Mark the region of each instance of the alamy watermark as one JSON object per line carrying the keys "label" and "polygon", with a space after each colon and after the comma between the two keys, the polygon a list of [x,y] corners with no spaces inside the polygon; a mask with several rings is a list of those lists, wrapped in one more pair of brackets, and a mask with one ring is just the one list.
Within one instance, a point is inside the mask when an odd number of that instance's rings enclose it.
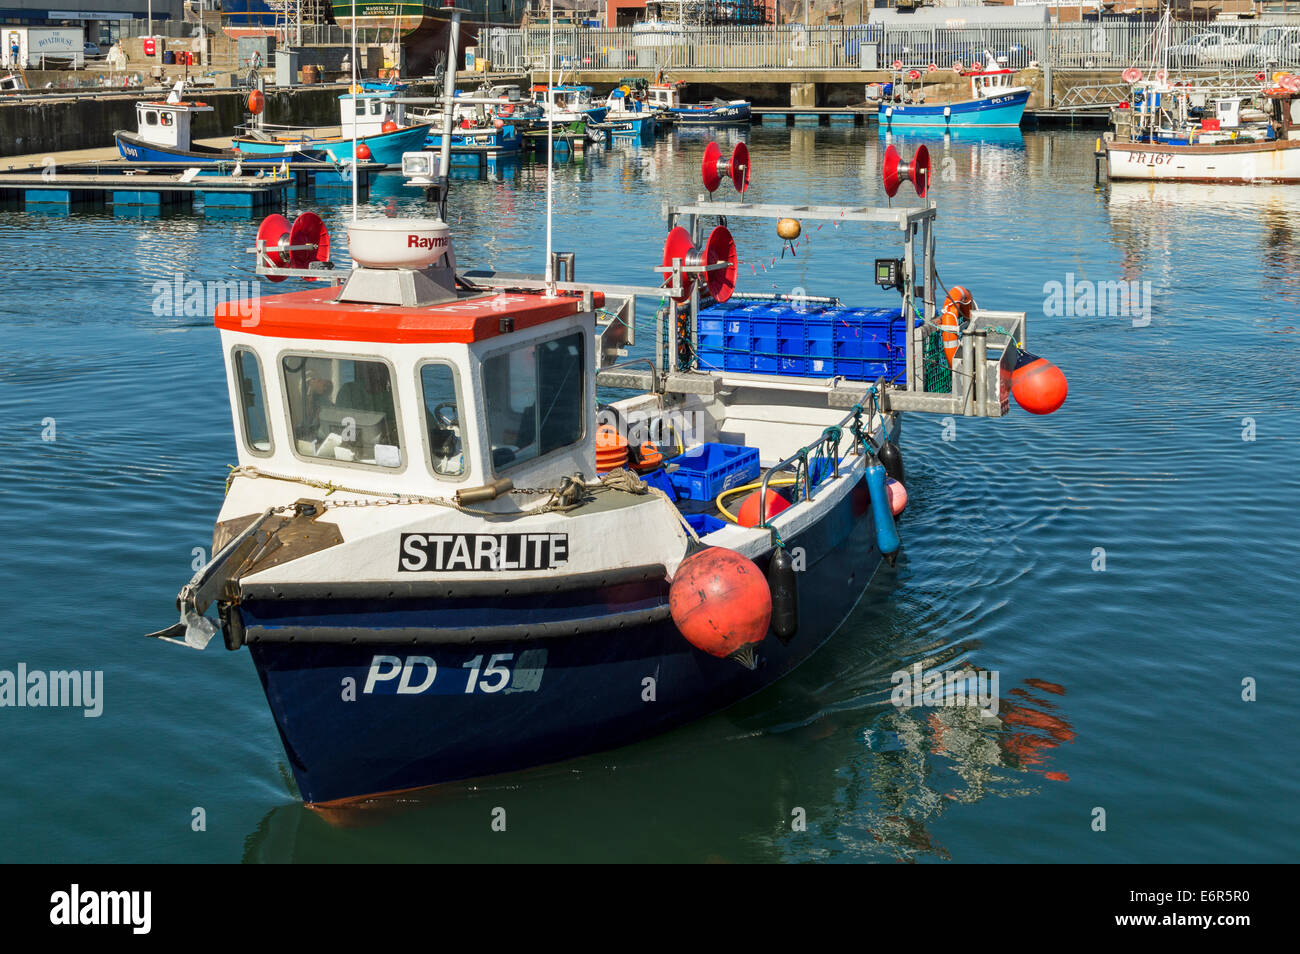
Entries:
{"label": "alamy watermark", "polygon": [[152,892],[148,891],[98,891],[82,889],[79,884],[73,883],[68,891],[57,891],[51,894],[50,923],[57,926],[129,926],[136,935],[151,933]]}
{"label": "alamy watermark", "polygon": [[29,671],[25,663],[18,663],[16,671],[0,670],[0,707],[61,708],[81,708],[86,718],[97,718],[102,714],[104,698],[103,689],[103,672],[99,670],[59,670],[51,671],[35,670]]}
{"label": "alamy watermark", "polygon": [[1113,317],[1130,318],[1133,327],[1145,327],[1151,322],[1152,290],[1150,281],[1125,280],[1096,282],[1089,280],[1077,280],[1073,272],[1066,274],[1064,282],[1048,281],[1043,284],[1043,313],[1049,317]]}
{"label": "alamy watermark", "polygon": [[599,411],[597,417],[597,427],[611,427],[634,448],[646,443],[668,445],[680,442],[685,446],[691,446],[706,439],[706,414],[700,411],[666,410],[657,409],[616,411],[612,408],[606,407]]}
{"label": "alamy watermark", "polygon": [[171,280],[161,279],[154,282],[151,289],[153,314],[158,317],[212,317],[219,307],[225,307],[228,315],[237,316],[242,326],[249,327],[257,325],[260,311],[261,283],[255,280],[212,280],[206,281],[186,280],[183,273],[173,273]]}
{"label": "alamy watermark", "polygon": [[937,708],[960,707],[979,708],[986,716],[995,717],[999,710],[999,675],[998,671],[965,669],[944,671],[936,669],[926,671],[919,662],[908,669],[895,671],[891,676],[891,682],[894,686],[890,700],[898,708],[925,707]]}

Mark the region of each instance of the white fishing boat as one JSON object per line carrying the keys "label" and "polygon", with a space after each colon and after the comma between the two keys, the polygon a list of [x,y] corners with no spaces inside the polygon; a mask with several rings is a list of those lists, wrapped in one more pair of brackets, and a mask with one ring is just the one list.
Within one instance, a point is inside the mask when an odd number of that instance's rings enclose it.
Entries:
{"label": "white fishing boat", "polygon": [[1285,75],[1278,78],[1289,83],[1261,89],[1252,95],[1231,95],[1210,89],[1172,85],[1167,82],[1134,83],[1133,104],[1114,110],[1116,134],[1102,143],[1108,174],[1112,180],[1142,180],[1229,183],[1300,183],[1300,80]]}
{"label": "white fishing boat", "polygon": [[[771,684],[811,656],[848,618],[883,559],[893,562],[901,546],[896,520],[906,502],[899,436],[903,412],[1002,417],[1012,396],[1035,413],[1051,413],[1065,400],[1064,377],[1049,362],[1026,354],[1026,315],[977,307],[963,288],[939,295],[927,160],[890,164],[883,184],[891,197],[910,179],[919,201],[897,206],[764,205],[751,201],[748,150],[707,154],[700,171],[709,192],[729,180],[741,199],[669,205],[666,244],[645,266],[657,279],[643,287],[574,279],[572,254],[548,256],[541,275],[463,269],[447,221],[449,146],[443,142],[435,217],[360,219],[347,226],[351,271],[330,267],[330,240],[313,214],[264,221],[254,253],[261,276],[312,280],[305,289],[257,300],[257,321],[247,321],[245,302],[217,310],[238,457],[214,530],[214,557],[179,593],[180,622],[154,635],[201,648],[219,628],[228,649],[249,648],[303,800],[323,805],[552,762],[644,739],[714,712]],[[830,297],[792,300],[738,293],[738,253],[724,220],[776,220],[781,241],[797,240],[799,220],[869,228],[903,248],[875,261],[882,306],[851,308]],[[652,359],[627,360],[638,330],[636,299],[659,304]],[[596,402],[598,385],[630,392],[607,406]]]}
{"label": "white fishing boat", "polygon": [[1175,78],[1170,70],[1168,10],[1152,35],[1153,51],[1144,69],[1133,65],[1122,76],[1130,86],[1129,99],[1111,111],[1114,133],[1104,136],[1098,151],[1112,180],[1138,180],[1225,183],[1300,183],[1300,75],[1283,70],[1228,82]]}

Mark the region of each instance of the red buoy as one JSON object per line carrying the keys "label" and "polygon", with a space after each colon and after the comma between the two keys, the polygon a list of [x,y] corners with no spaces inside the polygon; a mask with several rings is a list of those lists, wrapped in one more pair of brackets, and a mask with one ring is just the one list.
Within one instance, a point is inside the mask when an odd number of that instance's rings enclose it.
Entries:
{"label": "red buoy", "polygon": [[908,495],[905,486],[899,481],[892,479],[887,479],[886,488],[892,513],[896,518],[904,511],[908,503]]}
{"label": "red buoy", "polygon": [[1062,371],[1050,361],[1022,350],[1012,374],[1012,393],[1019,405],[1028,412],[1036,414],[1051,414],[1062,406],[1068,394],[1068,383]]}
{"label": "red buoy", "polygon": [[246,104],[248,111],[252,114],[257,115],[262,113],[265,107],[265,96],[261,90],[254,89],[248,95]]}
{"label": "red buoy", "polygon": [[762,490],[755,490],[745,498],[737,513],[737,523],[741,526],[752,528],[759,525],[775,516],[791,506],[790,501],[770,486],[766,494],[765,507],[765,514],[761,519],[759,506]]}
{"label": "red buoy", "polygon": [[717,547],[708,547],[687,556],[680,564],[670,586],[669,603],[672,619],[683,636],[695,647],[717,658],[733,658],[752,670],[756,665],[753,647],[764,639],[768,630],[772,611],[771,591],[761,570],[750,560],[731,550]]}
{"label": "red buoy", "polygon": [[356,153],[357,160],[365,162],[370,161],[372,157],[372,153],[369,147],[363,142],[358,144]]}
{"label": "red buoy", "polygon": [[396,132],[399,127],[397,123],[391,119],[384,122],[381,127],[381,131],[384,133],[389,133]]}

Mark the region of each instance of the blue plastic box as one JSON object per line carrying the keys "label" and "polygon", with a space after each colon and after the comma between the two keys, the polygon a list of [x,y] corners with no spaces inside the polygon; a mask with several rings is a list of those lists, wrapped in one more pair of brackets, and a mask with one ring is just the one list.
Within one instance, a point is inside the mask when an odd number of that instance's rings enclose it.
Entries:
{"label": "blue plastic box", "polygon": [[744,484],[757,478],[760,467],[758,448],[716,443],[705,443],[691,449],[672,460],[679,468],[669,476],[679,498],[700,501],[712,501],[724,490]]}
{"label": "blue plastic box", "polygon": [[734,300],[699,312],[697,357],[700,369],[815,377],[843,376],[855,380],[872,380],[878,377],[896,378],[904,372],[906,325],[899,308],[855,307],[776,300]]}
{"label": "blue plastic box", "polygon": [[692,514],[685,515],[684,519],[698,535],[702,537],[726,526],[726,522],[720,519],[707,514]]}
{"label": "blue plastic box", "polygon": [[641,478],[652,486],[664,491],[668,496],[670,500],[677,501],[677,494],[669,476],[662,466],[652,471],[642,474]]}

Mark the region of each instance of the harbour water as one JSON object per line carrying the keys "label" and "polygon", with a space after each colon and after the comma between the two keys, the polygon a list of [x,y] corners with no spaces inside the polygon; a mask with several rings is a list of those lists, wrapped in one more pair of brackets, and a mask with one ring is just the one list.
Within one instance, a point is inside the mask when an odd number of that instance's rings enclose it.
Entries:
{"label": "harbour water", "polygon": [[[993,140],[932,140],[940,275],[989,307],[1030,313],[1029,349],[1058,363],[1070,378],[1070,399],[1056,415],[991,421],[908,414],[902,439],[911,496],[897,568],[883,567],[845,628],[793,676],[722,714],[639,745],[523,773],[437,788],[367,812],[327,816],[302,807],[248,653],[227,653],[216,640],[203,654],[141,638],[174,620],[174,593],[206,554],[234,448],[220,348],[209,305],[179,282],[250,281],[256,219],[0,211],[7,277],[0,299],[0,444],[6,465],[0,485],[0,669],[103,671],[102,714],[89,719],[78,708],[0,708],[0,861],[578,860],[695,861],[1283,861],[1296,842],[1298,663],[1291,595],[1299,558],[1300,416],[1300,188],[1093,185],[1093,133],[1015,133]],[[665,232],[659,205],[697,194],[703,131],[598,153],[555,170],[555,247],[576,252],[578,278],[650,284]],[[755,201],[881,204],[876,129],[767,127],[744,132],[753,156]],[[889,303],[871,283],[871,260],[897,254],[894,233],[813,225],[792,257],[768,224],[734,221],[743,290],[837,295],[856,305]],[[459,263],[540,271],[546,170],[526,163],[456,185],[450,209]],[[999,677],[999,718],[961,709],[892,706],[893,673],[913,667],[977,667]],[[419,213],[423,198],[390,173],[371,190],[369,209]],[[345,197],[322,193],[290,208],[317,211],[344,245]],[[1105,300],[1121,280],[1133,294],[1124,310]]]}

